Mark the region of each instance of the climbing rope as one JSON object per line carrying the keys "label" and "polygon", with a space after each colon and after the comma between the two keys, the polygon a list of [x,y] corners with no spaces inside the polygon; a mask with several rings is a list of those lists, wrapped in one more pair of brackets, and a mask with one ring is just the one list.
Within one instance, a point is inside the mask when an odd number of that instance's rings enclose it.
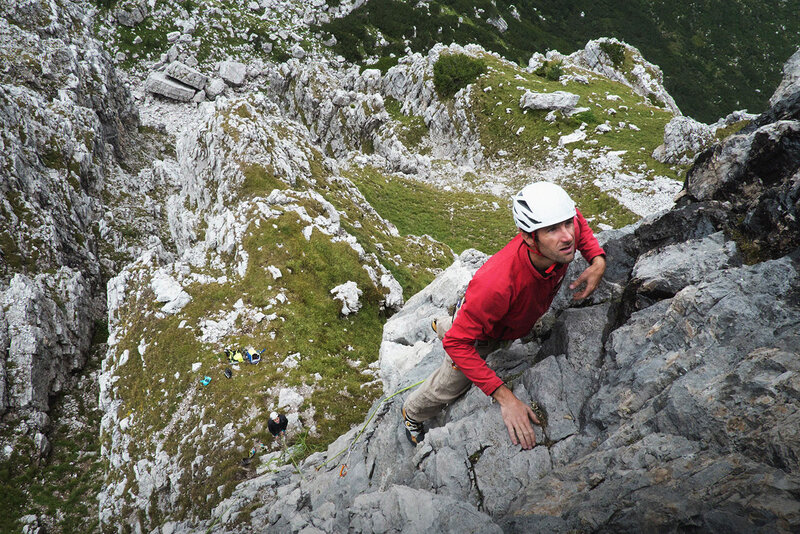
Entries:
{"label": "climbing rope", "polygon": [[282,442],[284,454],[287,455],[304,482],[307,482],[301,470],[295,460],[293,456],[289,454],[287,446],[285,437],[283,437]]}
{"label": "climbing rope", "polygon": [[339,475],[342,477],[346,476],[350,457],[355,445],[380,408],[384,403],[397,395],[415,387],[426,381],[421,379],[421,381],[401,389],[384,398],[375,408],[369,416],[367,420],[356,435],[352,442],[346,448],[341,450],[323,463],[315,468],[318,472],[323,467],[346,452],[347,452],[347,456],[341,466]]}

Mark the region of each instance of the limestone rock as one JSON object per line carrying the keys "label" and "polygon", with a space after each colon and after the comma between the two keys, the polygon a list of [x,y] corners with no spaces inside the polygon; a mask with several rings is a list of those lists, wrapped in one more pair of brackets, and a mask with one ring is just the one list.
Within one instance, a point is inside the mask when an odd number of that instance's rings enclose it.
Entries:
{"label": "limestone rock", "polygon": [[763,114],[744,130],[722,141],[702,154],[688,171],[685,188],[688,199],[701,201],[710,199],[730,202],[734,213],[743,219],[739,228],[754,245],[769,257],[778,257],[795,249],[800,234],[800,185],[796,180],[796,162],[800,156],[800,123],[796,120],[776,120],[775,114],[785,114],[789,106],[800,107],[800,102],[789,98]]}
{"label": "limestone rock", "polygon": [[130,27],[134,27],[143,21],[148,13],[147,3],[141,0],[125,0],[117,4],[114,13],[118,23],[124,26]]}
{"label": "limestone rock", "polygon": [[580,97],[577,95],[563,91],[555,91],[551,93],[537,93],[528,90],[521,96],[519,105],[522,109],[545,110],[556,110],[568,113],[574,109],[578,102]]}
{"label": "limestone rock", "polygon": [[[659,67],[645,60],[637,48],[612,38],[602,38],[587,42],[584,48],[568,56],[567,61],[596,72],[606,77],[629,86],[643,98],[656,102],[659,106],[664,107],[677,115],[681,113],[676,103],[663,85],[663,74]],[[601,43],[609,43],[614,46],[621,46],[633,58],[634,66],[630,70],[622,71],[617,69],[610,58],[601,48]]]}
{"label": "limestone rock", "polygon": [[182,83],[171,79],[164,74],[159,72],[151,72],[145,82],[145,89],[150,92],[156,94],[175,100],[185,102],[191,101],[195,94],[195,89]]}
{"label": "limestone rock", "polygon": [[185,292],[180,284],[170,275],[162,271],[158,271],[153,277],[151,284],[151,288],[155,294],[157,302],[165,303],[162,309],[165,313],[173,314],[178,312],[187,304],[191,301],[191,297]]}
{"label": "limestone rock", "polygon": [[710,145],[714,138],[714,132],[712,128],[689,117],[677,116],[670,120],[664,128],[664,144],[656,148],[653,154],[654,158],[665,163],[689,164],[694,160],[695,156]]}
{"label": "limestone rock", "polygon": [[355,313],[361,308],[361,304],[359,300],[363,292],[357,287],[356,283],[352,281],[347,281],[349,282],[334,287],[330,292],[335,300],[338,300],[342,302],[341,314],[345,316]]}
{"label": "limestone rock", "polygon": [[242,63],[234,61],[222,61],[219,66],[219,75],[228,85],[236,87],[243,85],[246,79],[247,71],[246,65]]}
{"label": "limestone rock", "polygon": [[207,76],[179,61],[171,62],[164,71],[166,75],[184,84],[192,87],[198,90],[204,89],[207,81]]}
{"label": "limestone rock", "polygon": [[800,90],[800,48],[787,61],[782,68],[783,76],[781,81],[769,101],[769,105],[772,107],[776,106],[780,101]]}
{"label": "limestone rock", "polygon": [[700,282],[712,273],[726,268],[740,266],[741,262],[735,242],[726,241],[722,232],[717,232],[705,238],[652,250],[640,256],[633,269],[631,283],[638,292],[654,296],[664,296],[671,297],[686,286]]}
{"label": "limestone rock", "polygon": [[502,532],[499,526],[493,523],[489,517],[483,514],[470,504],[424,491],[395,485],[382,492],[367,493],[356,498],[350,511],[351,529],[355,532],[419,533],[432,532],[467,532],[498,533]]}
{"label": "limestone rock", "polygon": [[205,87],[206,95],[209,99],[213,100],[224,92],[227,86],[224,81],[220,78],[213,78]]}

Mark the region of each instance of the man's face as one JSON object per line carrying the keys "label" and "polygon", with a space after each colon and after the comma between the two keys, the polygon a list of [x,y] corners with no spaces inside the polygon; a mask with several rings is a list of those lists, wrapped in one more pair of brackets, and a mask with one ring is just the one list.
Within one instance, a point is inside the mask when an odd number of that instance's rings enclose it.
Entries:
{"label": "man's face", "polygon": [[565,264],[569,263],[574,259],[575,253],[575,243],[574,220],[571,218],[566,221],[536,230],[538,249],[541,255],[546,258],[557,263]]}

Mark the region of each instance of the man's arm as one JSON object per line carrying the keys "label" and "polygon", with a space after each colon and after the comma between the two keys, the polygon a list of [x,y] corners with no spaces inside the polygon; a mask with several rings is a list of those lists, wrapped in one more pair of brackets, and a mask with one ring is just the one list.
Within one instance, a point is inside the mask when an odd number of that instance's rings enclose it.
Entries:
{"label": "man's arm", "polygon": [[577,248],[590,265],[568,287],[572,290],[576,289],[585,284],[583,290],[576,292],[573,296],[573,300],[578,300],[588,297],[598,286],[606,269],[605,251],[600,246],[587,222],[580,212],[581,211],[577,211],[576,222],[576,246]]}
{"label": "man's arm", "polygon": [[580,274],[578,278],[569,285],[569,289],[573,290],[585,284],[584,289],[575,293],[572,299],[577,300],[585,298],[595,291],[599,284],[606,269],[606,263],[604,255],[600,255],[593,258],[590,265]]}

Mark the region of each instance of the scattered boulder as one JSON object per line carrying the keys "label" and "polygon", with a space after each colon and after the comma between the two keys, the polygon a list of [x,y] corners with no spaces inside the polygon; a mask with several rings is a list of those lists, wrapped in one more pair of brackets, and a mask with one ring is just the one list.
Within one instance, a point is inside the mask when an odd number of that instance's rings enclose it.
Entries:
{"label": "scattered boulder", "polygon": [[117,4],[114,12],[117,22],[122,25],[128,27],[134,27],[143,21],[148,14],[147,2],[141,0],[124,0]]}
{"label": "scattered boulder", "polygon": [[681,116],[676,116],[665,125],[664,134],[664,143],[654,150],[652,157],[664,163],[687,165],[693,162],[696,155],[709,146],[714,138],[714,130],[709,126],[699,122],[689,117]]}
{"label": "scattered boulder", "polygon": [[206,97],[213,100],[224,92],[227,87],[224,81],[220,78],[214,78],[209,82],[208,82],[205,88],[206,93]]}
{"label": "scattered boulder", "polygon": [[290,50],[290,54],[295,58],[299,59],[303,59],[306,55],[306,51],[304,50],[300,44],[295,44]]}
{"label": "scattered boulder", "polygon": [[360,298],[363,292],[358,288],[356,283],[351,280],[333,288],[330,292],[335,300],[338,300],[342,303],[341,314],[345,316],[355,313],[361,308]]}
{"label": "scattered boulder", "polygon": [[555,91],[551,93],[537,93],[528,90],[521,96],[519,105],[522,109],[543,110],[557,110],[567,114],[573,111],[579,100],[579,95],[563,91]]}
{"label": "scattered boulder", "polygon": [[191,297],[185,292],[180,284],[170,275],[162,271],[159,271],[154,275],[150,286],[156,297],[156,301],[165,303],[161,310],[167,313],[173,314],[178,312],[187,304],[191,301]]}
{"label": "scattered boulder", "polygon": [[219,72],[220,77],[230,86],[238,87],[244,84],[247,74],[247,68],[245,64],[234,61],[224,61],[220,63]]}

